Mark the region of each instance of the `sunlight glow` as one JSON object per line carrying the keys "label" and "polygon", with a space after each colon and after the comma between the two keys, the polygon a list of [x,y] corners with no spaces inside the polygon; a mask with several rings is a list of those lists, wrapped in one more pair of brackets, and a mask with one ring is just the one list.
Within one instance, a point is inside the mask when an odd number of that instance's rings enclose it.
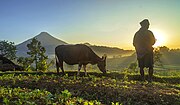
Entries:
{"label": "sunlight glow", "polygon": [[166,44],[166,37],[165,33],[164,33],[160,30],[156,29],[152,29],[152,31],[155,37],[156,41],[156,44],[155,42],[154,47],[163,46]]}

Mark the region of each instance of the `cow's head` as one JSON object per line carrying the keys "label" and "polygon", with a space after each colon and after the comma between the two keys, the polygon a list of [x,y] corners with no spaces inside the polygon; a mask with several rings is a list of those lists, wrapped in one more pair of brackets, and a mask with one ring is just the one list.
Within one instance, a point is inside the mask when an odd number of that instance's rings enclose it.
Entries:
{"label": "cow's head", "polygon": [[99,61],[97,65],[101,72],[106,73],[106,58],[107,56],[105,54],[103,57],[102,55],[101,61]]}

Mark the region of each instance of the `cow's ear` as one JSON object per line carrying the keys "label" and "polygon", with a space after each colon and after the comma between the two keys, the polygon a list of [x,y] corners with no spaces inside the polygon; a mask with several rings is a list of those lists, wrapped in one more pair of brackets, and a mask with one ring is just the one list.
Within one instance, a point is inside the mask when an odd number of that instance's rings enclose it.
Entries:
{"label": "cow's ear", "polygon": [[106,60],[107,56],[105,53],[102,57],[103,60]]}

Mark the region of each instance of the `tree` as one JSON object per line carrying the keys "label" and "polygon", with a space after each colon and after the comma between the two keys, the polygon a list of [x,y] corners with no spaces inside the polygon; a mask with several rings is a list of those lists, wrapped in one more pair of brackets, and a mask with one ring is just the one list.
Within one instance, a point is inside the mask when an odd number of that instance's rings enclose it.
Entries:
{"label": "tree", "polygon": [[30,66],[32,63],[32,59],[27,57],[19,57],[18,59],[17,57],[17,62],[22,66],[25,71],[26,71],[30,70],[31,66]]}
{"label": "tree", "polygon": [[161,46],[160,48],[159,46],[159,51],[165,53],[165,52],[169,52],[169,48],[165,46]]}
{"label": "tree", "polygon": [[[154,51],[154,61],[155,65],[159,66],[163,66],[162,63],[161,59],[162,55],[161,50],[161,46],[160,48],[156,48]],[[167,49],[166,51],[168,51]]]}
{"label": "tree", "polygon": [[35,67],[36,71],[39,70],[43,70],[43,71],[47,69],[47,65],[46,61],[48,58],[45,54],[46,51],[44,47],[42,45],[41,47],[41,42],[39,41],[35,38],[33,38],[31,43],[29,44],[27,44],[27,45],[29,52],[26,53],[31,56],[32,60],[32,62],[35,62]]}
{"label": "tree", "polygon": [[14,46],[14,42],[10,42],[3,40],[5,41],[0,41],[0,55],[1,55],[11,60],[17,59],[16,58],[16,49],[17,51],[15,44]]}

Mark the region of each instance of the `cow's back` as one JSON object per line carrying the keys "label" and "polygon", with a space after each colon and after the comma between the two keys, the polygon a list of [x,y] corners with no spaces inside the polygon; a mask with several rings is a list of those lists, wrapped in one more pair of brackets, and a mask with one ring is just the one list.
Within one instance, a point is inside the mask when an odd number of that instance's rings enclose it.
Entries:
{"label": "cow's back", "polygon": [[59,60],[63,60],[64,61],[68,64],[78,64],[78,63],[83,61],[85,62],[89,61],[90,57],[91,56],[93,52],[88,46],[82,44],[79,44],[75,45],[60,45],[55,48],[55,52],[57,57],[58,57]]}

